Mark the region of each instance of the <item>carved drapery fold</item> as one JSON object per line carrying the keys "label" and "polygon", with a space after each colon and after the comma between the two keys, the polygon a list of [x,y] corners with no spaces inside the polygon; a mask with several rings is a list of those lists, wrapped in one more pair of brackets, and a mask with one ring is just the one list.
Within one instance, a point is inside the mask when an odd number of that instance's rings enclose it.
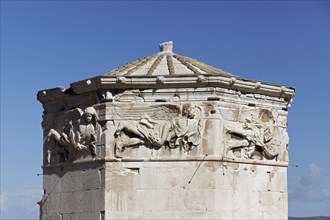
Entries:
{"label": "carved drapery fold", "polygon": [[271,111],[266,109],[259,109],[259,115],[256,115],[257,111],[252,112],[248,115],[243,116],[242,122],[230,122],[225,124],[224,128],[226,140],[225,144],[226,148],[225,156],[237,158],[259,160],[276,160],[286,162],[288,161],[287,154],[288,141],[289,141],[286,129],[277,125],[277,121],[275,120]]}
{"label": "carved drapery fold", "polygon": [[196,106],[193,104],[184,104],[182,107],[178,106],[180,114],[179,116],[173,115],[162,116],[166,119],[161,120],[152,118],[146,114],[140,120],[136,122],[125,121],[121,122],[116,131],[115,154],[118,157],[122,157],[122,153],[126,148],[130,147],[143,145],[149,148],[155,149],[159,149],[162,147],[168,147],[172,149],[180,147],[187,152],[200,144],[202,125],[200,117],[201,113],[201,108]]}
{"label": "carved drapery fold", "polygon": [[61,124],[63,124],[63,128],[59,131],[58,131],[53,128],[50,129],[45,139],[45,143],[48,147],[47,152],[47,158],[46,160],[48,164],[50,163],[59,162],[72,161],[90,156],[95,159],[96,153],[96,145],[100,138],[101,132],[101,128],[98,122],[98,117],[96,111],[93,107],[88,107],[83,111],[77,108],[68,112],[67,116]]}

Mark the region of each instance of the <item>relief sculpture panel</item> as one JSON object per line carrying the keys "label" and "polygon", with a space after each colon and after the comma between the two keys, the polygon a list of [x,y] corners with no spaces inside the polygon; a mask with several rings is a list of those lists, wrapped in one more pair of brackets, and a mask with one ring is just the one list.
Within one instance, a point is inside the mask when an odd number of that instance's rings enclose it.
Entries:
{"label": "relief sculpture panel", "polygon": [[[202,126],[201,117],[202,109],[194,104],[192,103],[186,103],[181,105],[171,105],[172,111],[168,111],[166,106],[162,106],[155,111],[148,114],[144,114],[139,120],[132,121],[124,120],[120,122],[115,133],[115,156],[120,158],[125,149],[132,147],[146,146],[145,147],[158,150],[162,147],[173,149],[180,148],[187,152],[191,151],[197,146],[198,146],[201,140],[201,134]],[[176,111],[173,111],[173,106],[175,106]]]}
{"label": "relief sculpture panel", "polygon": [[179,158],[191,157],[208,155],[221,158],[236,158],[249,161],[256,160],[288,162],[288,135],[286,129],[285,113],[279,114],[277,110],[239,106],[229,108],[205,102],[137,103],[125,103],[111,102],[107,104],[101,104],[97,108],[102,119],[101,121],[97,112],[94,107],[88,107],[84,110],[77,108],[66,112],[59,116],[53,118],[53,127],[45,131],[45,164],[79,160],[86,158],[100,158],[104,155],[97,155],[96,147],[105,147],[105,156],[120,158],[130,157],[143,158],[160,158],[164,157]]}
{"label": "relief sculpture panel", "polygon": [[101,122],[96,111],[93,107],[88,107],[84,110],[77,108],[55,116],[52,120],[52,126],[49,130],[45,130],[45,138],[44,142],[45,150],[45,164],[52,164],[62,162],[71,162],[82,159],[99,157],[96,153],[96,147],[104,142],[105,138],[110,141],[106,145],[108,151],[113,151],[116,158],[123,158],[125,151],[129,148],[138,148],[142,147],[148,149],[158,150],[162,148],[170,149],[179,149],[183,152],[189,152],[201,144],[203,127],[202,118],[202,108],[193,103],[184,103],[180,104],[150,104],[135,105],[127,107],[131,105],[111,105],[114,112],[109,113],[111,118],[105,119],[103,115]]}
{"label": "relief sculpture panel", "polygon": [[242,113],[239,122],[226,122],[224,125],[224,129],[226,140],[225,155],[228,157],[247,159],[266,160],[272,160],[286,162],[288,161],[287,153],[288,141],[288,135],[285,128],[277,125],[277,121],[272,111],[265,109],[261,109],[259,110],[247,111]]}
{"label": "relief sculpture panel", "polygon": [[96,156],[96,145],[100,138],[102,131],[101,127],[98,122],[98,116],[96,110],[92,107],[87,107],[83,112],[79,107],[66,113],[60,123],[63,127],[60,129],[51,128],[45,138],[46,154],[46,164],[59,162],[72,161],[90,156],[90,157],[95,158]]}

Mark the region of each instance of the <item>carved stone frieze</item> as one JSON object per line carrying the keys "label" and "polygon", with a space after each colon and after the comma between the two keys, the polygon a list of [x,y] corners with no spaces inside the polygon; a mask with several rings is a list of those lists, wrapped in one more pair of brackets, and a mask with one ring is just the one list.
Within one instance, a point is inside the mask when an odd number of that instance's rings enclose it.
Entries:
{"label": "carved stone frieze", "polygon": [[144,114],[138,121],[130,121],[124,120],[120,122],[115,133],[115,155],[118,157],[122,157],[122,153],[126,148],[133,147],[143,146],[154,149],[159,149],[162,147],[167,147],[172,149],[176,148],[180,148],[187,152],[191,150],[199,144],[201,139],[201,135],[202,125],[200,117],[201,115],[201,108],[192,103],[188,103],[174,106],[178,109],[174,110],[172,105],[171,107],[164,105],[157,108],[159,110],[148,114]]}
{"label": "carved stone frieze", "polygon": [[[95,105],[97,112],[94,107],[87,107],[84,111],[78,108],[59,114],[52,119],[45,131],[45,164],[79,160],[79,159],[100,157],[135,158],[160,158],[164,157],[179,158],[187,158],[197,156],[202,156],[206,154],[221,158],[237,158],[248,161],[258,160],[288,162],[288,135],[286,129],[286,111],[230,104],[224,106],[218,102],[175,102],[153,103],[140,102],[134,99],[130,102],[112,102]],[[104,153],[99,154],[101,146]]]}
{"label": "carved stone frieze", "polygon": [[63,124],[62,129],[58,130],[51,128],[46,136],[44,145],[47,149],[46,151],[47,155],[46,162],[47,164],[68,161],[72,161],[90,156],[95,159],[96,155],[96,145],[98,140],[99,142],[102,129],[98,122],[98,117],[96,112],[93,107],[88,107],[83,111],[79,108],[70,111],[61,123],[59,124]]}
{"label": "carved stone frieze", "polygon": [[259,109],[259,114],[257,109],[251,111],[241,112],[241,116],[237,122],[233,122],[231,121],[224,124],[224,131],[226,139],[225,156],[230,157],[235,157],[244,159],[273,160],[287,162],[288,160],[287,156],[288,136],[285,128],[278,126],[277,122],[272,111],[265,109]]}

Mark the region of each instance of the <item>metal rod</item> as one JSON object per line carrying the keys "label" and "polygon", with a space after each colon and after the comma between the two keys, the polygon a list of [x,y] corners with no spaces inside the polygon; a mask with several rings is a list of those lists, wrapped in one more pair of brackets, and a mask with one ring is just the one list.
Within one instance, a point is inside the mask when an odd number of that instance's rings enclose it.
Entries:
{"label": "metal rod", "polygon": [[205,158],[206,158],[207,154],[204,156],[204,157],[195,171],[193,175],[189,181],[188,184],[190,184],[197,171],[200,167]]}

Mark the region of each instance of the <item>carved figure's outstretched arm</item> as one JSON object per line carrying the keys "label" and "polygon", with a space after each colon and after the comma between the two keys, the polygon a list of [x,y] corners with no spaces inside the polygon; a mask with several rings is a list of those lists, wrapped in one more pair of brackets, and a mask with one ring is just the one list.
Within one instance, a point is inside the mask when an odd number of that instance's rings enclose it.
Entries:
{"label": "carved figure's outstretched arm", "polygon": [[56,130],[52,129],[51,128],[47,136],[47,141],[50,141],[50,139],[52,136],[55,140],[59,141],[61,137],[61,136]]}

